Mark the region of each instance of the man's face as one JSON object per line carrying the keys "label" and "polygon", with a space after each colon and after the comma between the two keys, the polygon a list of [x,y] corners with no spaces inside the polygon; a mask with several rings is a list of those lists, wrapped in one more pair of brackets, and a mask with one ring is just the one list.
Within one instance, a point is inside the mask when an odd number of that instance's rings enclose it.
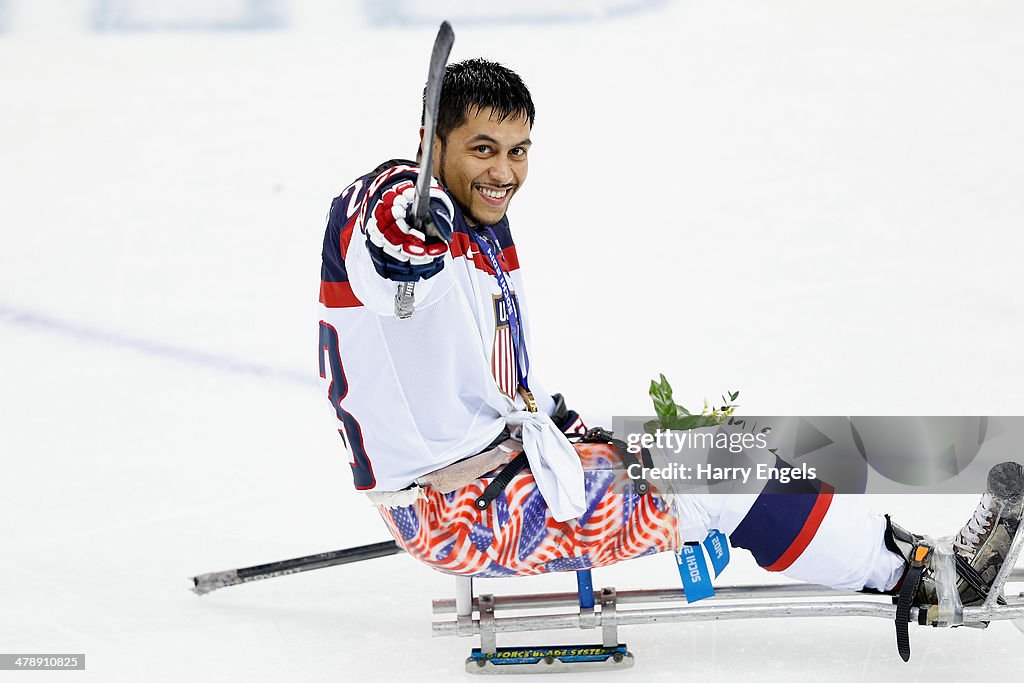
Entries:
{"label": "man's face", "polygon": [[434,164],[435,174],[454,197],[471,225],[494,225],[505,215],[511,198],[524,183],[527,175],[530,126],[527,117],[508,118],[499,123],[490,108],[481,109],[471,108],[463,124],[449,133],[444,143],[436,136],[434,144]]}

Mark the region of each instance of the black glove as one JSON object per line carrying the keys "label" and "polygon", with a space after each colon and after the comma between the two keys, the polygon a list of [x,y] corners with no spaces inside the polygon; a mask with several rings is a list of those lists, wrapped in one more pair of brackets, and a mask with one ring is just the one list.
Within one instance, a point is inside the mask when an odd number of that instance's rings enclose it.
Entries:
{"label": "black glove", "polygon": [[555,405],[551,418],[555,425],[565,434],[569,436],[583,435],[588,429],[576,411],[568,409],[561,394],[557,393],[552,395],[552,399]]}

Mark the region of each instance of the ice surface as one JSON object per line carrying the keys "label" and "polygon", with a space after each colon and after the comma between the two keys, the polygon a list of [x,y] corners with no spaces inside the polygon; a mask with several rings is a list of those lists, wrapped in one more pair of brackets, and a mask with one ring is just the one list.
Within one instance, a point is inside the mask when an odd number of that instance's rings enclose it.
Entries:
{"label": "ice surface", "polygon": [[[348,466],[315,379],[316,293],[323,225],[329,202],[349,181],[385,158],[415,154],[420,94],[434,27],[381,24],[379,3],[271,2],[278,27],[222,32],[206,7],[210,30],[98,32],[102,9],[131,3],[0,1],[0,223],[0,455],[0,651],[87,653],[80,681],[233,681],[444,680],[459,676],[470,639],[431,639],[430,597],[448,597],[451,580],[398,556],[220,591],[201,599],[188,592],[187,576],[383,540],[385,526],[350,485]],[[616,2],[639,9],[585,21],[533,19],[508,26],[476,20],[456,29],[453,60],[485,54],[521,72],[538,102],[530,181],[511,209],[536,327],[533,365],[585,415],[647,413],[646,383],[664,371],[688,404],[738,388],[745,414],[1024,414],[1020,256],[1022,246],[1024,8],[1013,2]],[[1024,665],[1024,640],[1006,622],[982,631],[913,629],[914,658],[905,666],[896,655],[891,623],[837,619],[630,627],[622,630],[639,663],[615,680],[911,681],[1008,679]],[[939,536],[959,526],[974,508],[974,496],[872,500],[910,528]],[[595,572],[595,583],[623,588],[675,586],[674,563],[665,555]],[[571,574],[483,584],[494,593],[573,589]],[[740,550],[722,581],[769,581]],[[233,13],[267,5],[230,1],[219,6]],[[554,633],[551,639],[584,642],[597,635]]]}

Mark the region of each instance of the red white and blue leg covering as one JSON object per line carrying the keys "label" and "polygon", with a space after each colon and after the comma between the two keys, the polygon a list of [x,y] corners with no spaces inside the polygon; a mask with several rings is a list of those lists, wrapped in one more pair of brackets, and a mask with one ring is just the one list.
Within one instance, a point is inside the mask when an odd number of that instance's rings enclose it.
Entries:
{"label": "red white and blue leg covering", "polygon": [[409,505],[377,507],[397,543],[413,557],[441,572],[484,577],[517,576],[586,569],[609,565],[648,554],[677,549],[677,521],[668,503],[655,494],[639,495],[623,467],[620,455],[613,446],[600,443],[582,443],[574,445],[584,468],[587,511],[578,518],[563,522],[554,521],[529,468],[518,473],[485,510],[474,505],[492,479],[494,473],[445,495],[425,486],[422,498]]}
{"label": "red white and blue leg covering", "polygon": [[603,444],[578,444],[576,448],[584,464],[588,510],[581,518],[562,523],[553,521],[528,469],[517,475],[488,509],[480,510],[473,505],[490,480],[489,476],[446,495],[426,488],[422,499],[410,505],[378,508],[397,542],[414,557],[442,572],[476,576],[512,576],[600,567],[651,553],[680,550],[679,539],[701,541],[714,529],[726,534],[732,546],[748,549],[761,567],[802,581],[851,590],[867,588],[890,591],[902,575],[905,561],[884,547],[885,517],[868,509],[856,495],[836,495],[828,484],[817,480],[768,481],[759,493],[709,494],[682,494],[668,506],[658,495],[637,496],[613,448]]}

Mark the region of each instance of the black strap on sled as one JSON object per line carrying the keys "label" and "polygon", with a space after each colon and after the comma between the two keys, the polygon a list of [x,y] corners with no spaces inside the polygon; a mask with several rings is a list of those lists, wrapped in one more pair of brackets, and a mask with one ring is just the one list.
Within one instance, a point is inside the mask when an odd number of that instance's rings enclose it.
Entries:
{"label": "black strap on sled", "polygon": [[[925,545],[916,545],[913,550],[910,566],[903,580],[903,584],[898,595],[895,622],[896,636],[898,652],[905,663],[910,660],[910,642],[909,633],[910,611],[913,604],[926,567],[933,549]],[[926,613],[922,612],[921,618],[926,618]]]}
{"label": "black strap on sled", "polygon": [[[520,452],[508,463],[501,470],[488,485],[483,492],[474,502],[475,507],[480,510],[486,509],[511,482],[514,477],[527,467],[528,462],[525,452]],[[646,467],[653,467],[649,451],[644,448],[641,454],[642,459],[631,453],[623,441],[614,438],[612,432],[597,427],[589,430],[581,436],[570,438],[581,443],[603,443],[613,446],[626,465],[639,464]],[[650,489],[648,482],[642,478],[635,478],[633,482],[635,492],[639,495],[646,495]]]}
{"label": "black strap on sled", "polygon": [[[613,433],[600,427],[590,428],[579,440],[580,443],[603,443],[613,446],[627,467],[635,464],[649,468],[653,466],[650,454],[646,448],[642,449],[640,457],[630,452],[625,442],[619,439],[614,438]],[[634,490],[639,495],[646,495],[650,489],[649,483],[643,477],[633,478]]]}
{"label": "black strap on sled", "polygon": [[482,493],[474,502],[475,507],[480,510],[486,509],[490,504],[511,482],[513,478],[523,470],[527,466],[528,462],[525,452],[520,452],[508,463],[504,466]]}
{"label": "black strap on sled", "polygon": [[[913,605],[926,568],[931,562],[935,549],[920,542],[913,547],[911,560],[898,594],[894,599],[897,606],[895,622],[898,651],[904,662],[909,661],[910,655],[909,628],[910,610]],[[991,589],[973,566],[959,554],[953,554],[957,579],[963,582],[984,598]],[[919,608],[918,623],[923,626],[929,624],[927,606],[921,604]],[[998,604],[1007,605],[1005,599],[1000,595],[997,599]]]}

